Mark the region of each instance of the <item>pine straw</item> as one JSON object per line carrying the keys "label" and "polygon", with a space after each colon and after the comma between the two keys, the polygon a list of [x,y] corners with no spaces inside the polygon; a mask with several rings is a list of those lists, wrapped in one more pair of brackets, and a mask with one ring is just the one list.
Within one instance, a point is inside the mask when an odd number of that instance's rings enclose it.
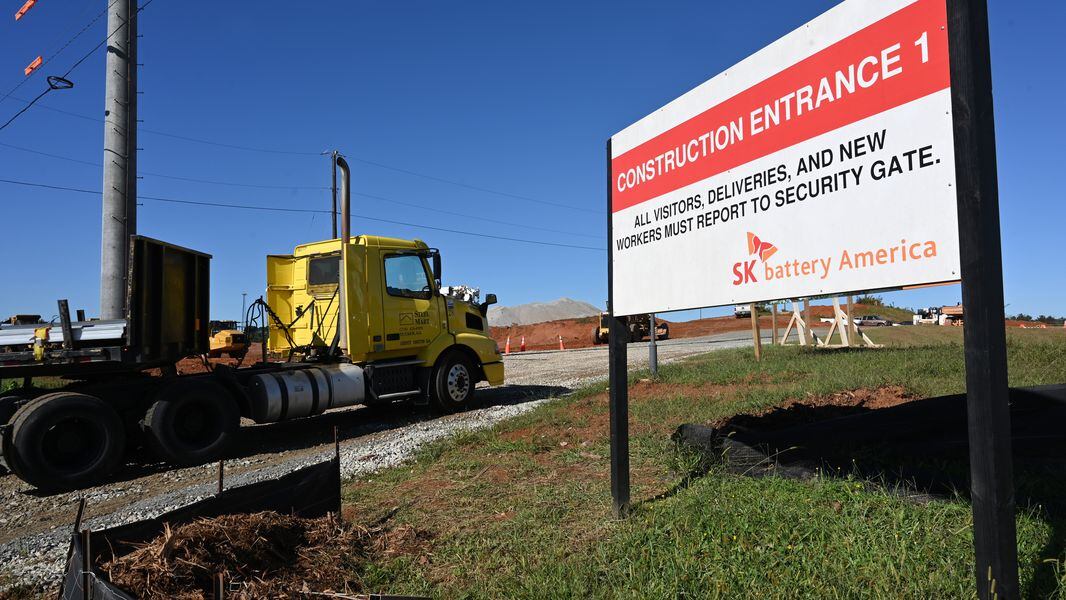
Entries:
{"label": "pine straw", "polygon": [[213,577],[222,572],[227,583],[227,598],[261,598],[342,595],[363,591],[359,576],[372,557],[418,551],[426,536],[405,525],[388,531],[378,525],[370,529],[345,523],[332,515],[313,519],[263,512],[249,515],[232,515],[200,519],[173,529],[168,526],[160,536],[123,556],[102,563],[98,566],[117,585],[146,599],[200,600],[211,597]]}

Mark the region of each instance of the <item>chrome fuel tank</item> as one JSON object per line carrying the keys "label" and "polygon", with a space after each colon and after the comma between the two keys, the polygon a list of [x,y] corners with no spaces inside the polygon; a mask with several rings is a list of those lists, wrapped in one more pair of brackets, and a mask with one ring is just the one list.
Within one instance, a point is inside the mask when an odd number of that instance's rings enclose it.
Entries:
{"label": "chrome fuel tank", "polygon": [[252,400],[251,407],[251,418],[258,423],[270,423],[319,414],[330,409],[361,403],[365,399],[366,389],[363,368],[349,363],[282,371],[257,375],[251,378],[249,385]]}

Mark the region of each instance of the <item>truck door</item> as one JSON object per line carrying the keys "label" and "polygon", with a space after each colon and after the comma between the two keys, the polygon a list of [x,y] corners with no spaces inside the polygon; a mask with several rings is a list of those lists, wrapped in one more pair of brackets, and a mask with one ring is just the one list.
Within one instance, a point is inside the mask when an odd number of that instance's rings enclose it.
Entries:
{"label": "truck door", "polygon": [[429,345],[441,332],[441,318],[433,281],[424,258],[418,254],[395,253],[383,255],[383,272],[384,288],[382,294],[382,306],[385,341],[386,352],[409,350],[414,353]]}

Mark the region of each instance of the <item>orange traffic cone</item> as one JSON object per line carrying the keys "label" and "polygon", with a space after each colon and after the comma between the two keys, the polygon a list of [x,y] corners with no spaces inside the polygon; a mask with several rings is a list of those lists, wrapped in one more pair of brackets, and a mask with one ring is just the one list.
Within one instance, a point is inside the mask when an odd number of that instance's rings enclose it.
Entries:
{"label": "orange traffic cone", "polygon": [[504,352],[505,356],[506,354],[510,354],[510,336],[507,336],[505,344]]}
{"label": "orange traffic cone", "polygon": [[520,351],[526,351],[526,344],[525,335],[521,337],[520,347]]}
{"label": "orange traffic cone", "polygon": [[559,342],[559,350],[565,350],[564,343],[563,345],[563,340],[561,335],[558,336]]}

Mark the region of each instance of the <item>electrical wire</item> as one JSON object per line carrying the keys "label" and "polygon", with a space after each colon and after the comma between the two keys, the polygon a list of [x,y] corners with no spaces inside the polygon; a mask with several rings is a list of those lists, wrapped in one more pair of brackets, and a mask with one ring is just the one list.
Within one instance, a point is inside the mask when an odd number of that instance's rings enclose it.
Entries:
{"label": "electrical wire", "polygon": [[[435,226],[353,214],[352,217],[357,219],[462,235],[520,243],[596,251],[604,252],[604,248],[535,240],[460,230]],[[199,201],[143,195],[138,195],[138,200],[145,200],[168,203],[199,206],[274,212],[322,214],[330,214],[332,211],[324,210],[297,208],[275,207],[256,205]],[[96,190],[6,179],[0,179],[0,183],[97,195],[102,193]]]}
{"label": "electrical wire", "polygon": [[430,180],[478,191],[550,206],[577,211],[599,214],[601,211],[543,200],[527,196],[491,189],[433,176],[356,157],[344,155],[348,159],[376,167]]}
{"label": "electrical wire", "polygon": [[[31,101],[14,115],[6,122],[0,126],[0,130],[4,129],[38,102],[42,98],[50,92],[57,89],[67,89],[74,86],[67,79],[72,72],[93,54],[102,47],[117,33],[123,28],[117,28],[109,34],[98,44],[74,63],[59,79],[70,85],[63,87],[58,87],[54,85],[52,80],[57,78],[53,77],[49,77],[49,87]],[[134,12],[136,16],[155,0],[146,0],[147,1]],[[112,0],[111,6],[119,0]]]}
{"label": "electrical wire", "polygon": [[[79,31],[70,38],[57,50],[49,54],[42,62],[34,72],[35,73],[46,65],[70,46],[75,41],[95,24],[102,17],[107,14],[110,9],[118,0],[112,0],[108,7],[93,18]],[[28,76],[21,79],[19,83],[12,88],[0,98],[0,103],[9,97],[31,78]]]}
{"label": "electrical wire", "polygon": [[[362,158],[344,155],[350,160],[379,168],[482,192],[567,209],[601,215],[602,211],[542,200],[518,194],[477,186],[401,168]],[[219,142],[190,136],[176,134],[139,126],[138,132],[181,140],[194,143],[229,149],[260,153],[297,156],[321,156],[323,152],[313,152],[275,149]],[[38,108],[84,120],[103,123],[103,119],[46,105],[37,105]],[[12,96],[12,99],[29,102],[22,98]]]}
{"label": "electrical wire", "polygon": [[[419,204],[397,200],[377,195],[359,192],[352,192],[356,195],[398,205],[410,207],[421,210],[487,222],[497,224],[566,235],[599,239],[599,236],[576,232],[505,221],[467,213],[445,210]],[[261,189],[296,190],[327,190],[331,188],[323,186],[277,185],[257,184],[203,179],[144,171],[140,171],[140,175],[206,184],[237,187]],[[98,167],[102,167],[102,163],[78,159],[54,154],[6,143],[0,141],[0,146],[16,150],[74,163]]]}

